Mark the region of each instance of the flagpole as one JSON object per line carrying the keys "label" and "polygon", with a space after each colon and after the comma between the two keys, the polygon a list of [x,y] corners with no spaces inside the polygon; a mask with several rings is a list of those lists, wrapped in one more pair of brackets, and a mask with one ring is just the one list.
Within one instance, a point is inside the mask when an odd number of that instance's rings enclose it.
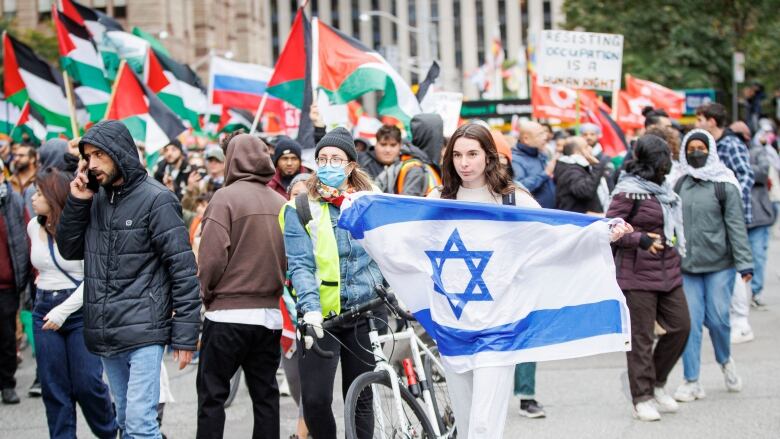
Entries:
{"label": "flagpole", "polygon": [[318,17],[312,17],[311,34],[312,43],[311,52],[311,84],[313,104],[319,105],[317,104],[318,98],[319,70],[319,22]]}
{"label": "flagpole", "polygon": [[580,94],[579,89],[576,90],[576,122],[575,129],[576,135],[580,136],[580,123],[581,125],[580,116]]}
{"label": "flagpole", "polygon": [[71,126],[73,139],[74,138],[78,137],[80,133],[77,120],[75,104],[73,93],[72,84],[69,75],[67,71],[63,71],[63,76],[65,87],[66,96],[68,104],[70,116]]}
{"label": "flagpole", "polygon": [[249,134],[253,134],[255,133],[262,113],[266,104],[268,96],[268,93],[264,93],[262,98],[259,104],[252,124],[251,129]]}
{"label": "flagpole", "polygon": [[619,100],[618,102],[620,88],[619,89],[619,84],[617,88],[613,90],[611,104],[612,102],[612,119],[616,121],[617,123],[618,117],[618,112]]}
{"label": "flagpole", "polygon": [[106,112],[104,116],[104,120],[108,119],[118,87],[118,85],[126,63],[126,60],[122,59],[118,68],[117,72],[118,72],[113,84],[111,93]]}

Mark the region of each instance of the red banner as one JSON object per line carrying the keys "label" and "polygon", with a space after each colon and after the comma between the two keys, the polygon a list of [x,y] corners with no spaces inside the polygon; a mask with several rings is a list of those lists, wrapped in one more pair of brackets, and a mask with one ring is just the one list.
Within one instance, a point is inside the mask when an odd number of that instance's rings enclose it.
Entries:
{"label": "red banner", "polygon": [[652,102],[654,108],[664,109],[668,113],[670,117],[676,119],[682,117],[684,102],[685,104],[685,96],[680,93],[653,82],[635,78],[630,75],[626,75],[626,91],[633,96],[641,96],[646,98]]}

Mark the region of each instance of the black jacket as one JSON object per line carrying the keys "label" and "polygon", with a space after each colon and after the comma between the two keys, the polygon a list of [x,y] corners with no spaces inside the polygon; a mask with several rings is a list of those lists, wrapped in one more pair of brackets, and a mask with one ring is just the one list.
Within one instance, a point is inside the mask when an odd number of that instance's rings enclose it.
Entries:
{"label": "black jacket", "polygon": [[23,293],[30,284],[32,277],[32,267],[30,261],[30,246],[27,238],[24,200],[12,188],[7,181],[0,184],[0,207],[0,214],[6,227],[5,234],[7,238],[7,243],[0,243],[0,245],[7,245],[10,254],[17,294]]}
{"label": "black jacket", "polygon": [[56,241],[63,257],[70,260],[84,259],[85,268],[84,313],[84,335],[87,348],[96,354],[109,355],[149,345],[171,344],[174,349],[195,350],[200,318],[199,284],[196,275],[196,265],[182,217],[181,207],[175,195],[148,175],[139,160],[133,139],[123,123],[109,120],[101,122],[92,127],[80,141],[80,150],[85,143],[95,146],[106,152],[118,166],[125,183],[117,188],[101,188],[91,200],[81,200],[69,195],[57,229]]}
{"label": "black jacket", "polygon": [[594,171],[588,168],[575,164],[566,163],[557,161],[554,171],[554,177],[556,188],[555,198],[556,200],[556,209],[580,213],[593,212],[602,212],[604,211],[598,196],[597,191],[603,171],[601,168]]}

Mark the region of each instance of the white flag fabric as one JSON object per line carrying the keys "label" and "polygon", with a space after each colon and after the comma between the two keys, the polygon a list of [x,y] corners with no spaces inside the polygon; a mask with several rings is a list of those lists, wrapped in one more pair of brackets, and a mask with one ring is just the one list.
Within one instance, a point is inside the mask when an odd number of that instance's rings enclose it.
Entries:
{"label": "white flag fabric", "polygon": [[395,293],[435,340],[443,360],[450,369],[460,373],[479,367],[512,365],[517,363],[566,359],[610,352],[630,350],[630,319],[624,297],[617,283],[614,263],[609,242],[609,226],[604,219],[561,211],[368,193],[359,193],[346,201],[338,225],[350,231],[376,262]]}

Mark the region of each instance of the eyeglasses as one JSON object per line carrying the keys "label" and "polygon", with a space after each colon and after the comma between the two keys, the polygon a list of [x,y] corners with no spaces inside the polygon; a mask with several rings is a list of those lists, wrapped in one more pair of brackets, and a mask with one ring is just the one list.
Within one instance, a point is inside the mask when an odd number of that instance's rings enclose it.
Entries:
{"label": "eyeglasses", "polygon": [[329,159],[324,157],[319,157],[316,162],[319,167],[323,167],[329,164],[334,167],[341,167],[346,165],[349,161],[348,159],[344,159],[339,157],[333,157]]}

